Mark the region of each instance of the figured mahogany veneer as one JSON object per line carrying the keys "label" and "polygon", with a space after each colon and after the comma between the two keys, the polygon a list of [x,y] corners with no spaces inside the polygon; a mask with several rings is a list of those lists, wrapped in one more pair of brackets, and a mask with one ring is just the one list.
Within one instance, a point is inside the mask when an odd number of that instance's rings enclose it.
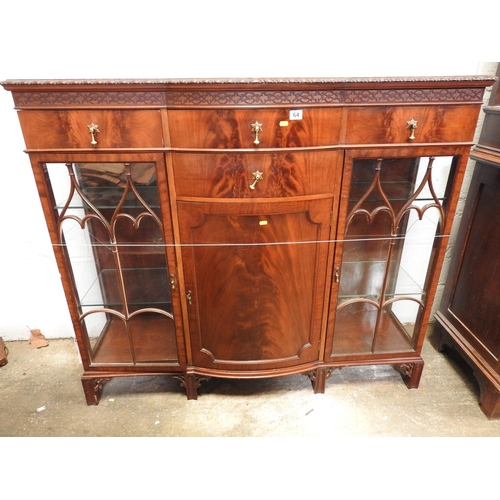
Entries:
{"label": "figured mahogany veneer", "polygon": [[339,142],[341,114],[341,108],[316,108],[308,109],[301,120],[290,118],[290,112],[293,108],[283,109],[250,109],[246,110],[236,109],[214,110],[172,110],[169,114],[171,145],[177,148],[232,149],[237,148],[254,148],[255,135],[248,125],[257,121],[263,126],[258,138],[260,148],[282,148],[316,146],[328,146]]}
{"label": "figured mahogany veneer", "polygon": [[[201,153],[181,154],[174,154],[172,158],[176,194],[180,197],[235,198],[268,198],[318,195],[333,192],[338,160],[340,155],[339,151],[295,151],[284,153],[248,153],[244,154],[230,153],[205,154]],[[256,170],[263,173],[262,180],[258,181],[254,189],[250,187],[253,182],[253,174]]]}
{"label": "figured mahogany veneer", "polygon": [[[321,78],[58,81],[8,81],[1,84],[13,94],[64,287],[84,369],[82,378],[87,404],[98,404],[105,382],[113,378],[140,375],[170,375],[179,380],[189,399],[195,399],[201,382],[211,376],[236,378],[307,374],[315,392],[323,392],[334,369],[350,365],[393,364],[409,388],[418,388],[424,362],[420,354],[484,90],[494,80],[478,76],[431,78]],[[414,241],[427,244],[427,262],[417,261],[424,253]],[[429,221],[439,220],[427,235]],[[100,130],[91,136],[91,123]],[[417,128],[407,128],[412,119]]]}
{"label": "figured mahogany veneer", "polygon": [[[346,144],[422,143],[463,142],[467,142],[474,133],[477,116],[477,108],[473,106],[388,106],[378,107],[369,107],[351,108],[348,113],[347,124]],[[411,133],[407,126],[409,120],[415,120],[417,124],[414,134],[415,139],[410,139]]]}
{"label": "figured mahogany veneer", "polygon": [[159,148],[163,147],[163,138],[160,111],[150,110],[84,110],[34,111],[29,110],[18,113],[21,125],[26,132],[25,141],[28,149],[94,149],[88,127],[92,123],[97,124],[100,131],[94,135],[99,149],[112,148],[135,148],[140,149]]}
{"label": "figured mahogany veneer", "polygon": [[198,366],[216,369],[248,370],[271,364],[275,368],[317,361],[322,319],[323,292],[326,277],[322,271],[327,265],[328,245],[320,242],[327,241],[330,230],[330,216],[333,200],[330,196],[316,200],[252,204],[179,202],[178,209],[181,232],[181,240],[187,247],[183,257],[187,288],[193,291],[194,301],[189,317],[192,342],[194,363]]}

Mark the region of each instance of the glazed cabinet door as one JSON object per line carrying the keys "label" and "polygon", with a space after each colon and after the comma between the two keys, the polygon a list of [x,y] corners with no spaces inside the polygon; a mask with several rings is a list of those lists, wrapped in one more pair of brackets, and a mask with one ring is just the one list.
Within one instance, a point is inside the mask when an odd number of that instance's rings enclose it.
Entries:
{"label": "glazed cabinet door", "polygon": [[217,370],[234,371],[243,376],[245,371],[290,367],[318,360],[321,331],[325,316],[324,303],[331,214],[333,201],[332,196],[319,196],[312,200],[275,200],[216,202],[178,202],[183,261],[193,362],[195,366]]}
{"label": "glazed cabinet door", "polygon": [[453,155],[453,149],[447,155],[442,148],[439,155],[432,156],[425,150],[350,151],[346,156],[345,175],[342,190],[341,214],[337,237],[338,243],[333,271],[334,278],[327,350],[327,359],[357,359],[401,357],[419,353],[427,325],[437,281],[440,262],[443,256],[451,226],[450,209],[454,209],[456,193],[453,188],[458,172],[464,170],[465,156]]}
{"label": "glazed cabinet door", "polygon": [[174,366],[179,364],[179,333],[181,329],[177,316],[178,304],[174,259],[166,243],[172,243],[170,219],[166,196],[165,168],[162,157],[143,155],[139,158],[125,159],[121,157],[96,161],[96,155],[88,158],[74,156],[73,161],[32,161],[40,188],[44,193],[45,209],[69,302],[85,369],[102,369],[121,366],[123,370],[140,370],[152,365]]}

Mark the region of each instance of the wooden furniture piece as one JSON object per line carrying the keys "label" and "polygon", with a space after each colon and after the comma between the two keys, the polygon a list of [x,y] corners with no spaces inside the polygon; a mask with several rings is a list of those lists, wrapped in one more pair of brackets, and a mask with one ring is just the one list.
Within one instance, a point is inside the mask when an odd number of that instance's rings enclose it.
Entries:
{"label": "wooden furniture piece", "polygon": [[0,368],[8,363],[8,358],[7,360],[8,354],[8,350],[5,345],[2,337],[0,337]]}
{"label": "wooden furniture piece", "polygon": [[472,152],[472,157],[476,163],[454,250],[441,305],[436,315],[437,329],[441,336],[439,343],[442,350],[452,346],[470,365],[480,387],[480,407],[489,418],[500,418],[500,296],[498,292],[498,282],[500,278],[500,234],[498,228],[498,215],[500,211],[500,90],[497,83],[493,90],[489,105],[484,108],[485,118],[479,142]]}
{"label": "wooden furniture piece", "polygon": [[84,368],[82,379],[88,404],[98,404],[104,382],[113,377],[139,375],[170,375],[180,379],[190,399],[196,398],[199,384],[206,377],[269,377],[300,373],[309,375],[315,392],[322,392],[333,369],[351,365],[388,364],[397,367],[409,388],[418,387],[423,365],[421,350],[450,229],[485,87],[494,83],[490,77],[299,79],[96,81],[5,81],[2,86],[12,92],[65,289]]}

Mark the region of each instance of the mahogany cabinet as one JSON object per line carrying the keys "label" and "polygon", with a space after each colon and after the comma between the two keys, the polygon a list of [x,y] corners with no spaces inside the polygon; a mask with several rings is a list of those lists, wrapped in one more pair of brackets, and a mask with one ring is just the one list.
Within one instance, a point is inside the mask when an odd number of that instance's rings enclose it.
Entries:
{"label": "mahogany cabinet", "polygon": [[500,418],[500,297],[498,291],[498,282],[500,278],[500,235],[498,229],[498,214],[500,210],[500,93],[497,83],[493,90],[489,105],[485,107],[485,118],[479,142],[472,152],[472,157],[476,162],[454,249],[441,305],[436,314],[437,330],[440,334],[439,347],[446,352],[446,347],[453,347],[471,367],[480,388],[480,407],[489,418]]}
{"label": "mahogany cabinet", "polygon": [[65,290],[84,369],[82,380],[88,404],[98,404],[104,382],[118,376],[167,375],[179,378],[191,400],[206,377],[268,377],[301,373],[310,377],[315,392],[325,392],[326,381],[334,369],[349,365],[390,364],[400,371],[408,387],[417,388],[423,368],[421,350],[485,87],[494,83],[489,77],[425,78],[46,81],[5,81],[2,86],[12,92]]}

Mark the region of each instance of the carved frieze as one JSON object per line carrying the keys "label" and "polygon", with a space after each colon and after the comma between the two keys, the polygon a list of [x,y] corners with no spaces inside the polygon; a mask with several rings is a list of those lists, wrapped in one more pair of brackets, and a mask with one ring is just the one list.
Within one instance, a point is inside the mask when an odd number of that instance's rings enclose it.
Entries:
{"label": "carved frieze", "polygon": [[80,107],[103,106],[152,106],[165,107],[165,96],[164,92],[141,91],[126,92],[100,91],[97,90],[93,92],[78,91],[56,92],[13,92],[13,96],[16,107],[23,108],[37,107],[35,108],[48,107]]}
{"label": "carved frieze", "polygon": [[231,106],[272,105],[306,105],[329,104],[338,104],[342,103],[342,90],[319,90],[287,91],[283,90],[277,91],[272,90],[254,91],[248,91],[198,91],[172,92],[167,94],[167,106],[177,107],[178,106],[214,106],[227,105]]}
{"label": "carved frieze", "polygon": [[343,102],[348,104],[353,103],[388,103],[435,102],[457,102],[477,101],[482,99],[483,90],[475,88],[456,88],[452,89],[446,88],[437,88],[433,89],[389,89],[345,90]]}
{"label": "carved frieze", "polygon": [[482,98],[483,89],[469,88],[463,88],[453,89],[444,88],[440,89],[356,89],[285,91],[264,90],[260,91],[199,91],[171,92],[167,93],[167,107],[224,106],[280,105],[291,106],[361,104],[431,102],[476,102]]}
{"label": "carved frieze", "polygon": [[[144,81],[142,89],[139,81],[93,81],[72,82],[69,88],[63,90],[61,81],[38,82],[34,81],[11,81],[3,83],[12,88],[16,107],[27,109],[50,107],[70,108],[91,107],[129,107],[133,106],[156,107],[185,107],[292,106],[326,106],[398,103],[481,102],[483,87],[474,84],[473,79],[462,86],[447,85],[447,80],[439,79],[426,81],[414,80],[412,86],[406,83],[400,87],[397,79],[341,79],[298,79],[294,80],[238,80],[236,87],[230,88],[231,81],[221,80],[186,80]],[[296,88],[290,87],[291,82],[298,84]]]}

